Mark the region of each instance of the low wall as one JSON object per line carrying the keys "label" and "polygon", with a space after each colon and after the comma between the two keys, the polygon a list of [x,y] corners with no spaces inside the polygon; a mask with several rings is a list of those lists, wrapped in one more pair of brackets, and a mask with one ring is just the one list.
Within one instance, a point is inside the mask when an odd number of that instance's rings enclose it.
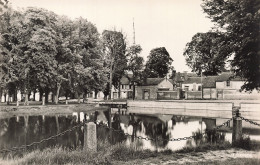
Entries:
{"label": "low wall", "polygon": [[220,102],[188,102],[174,102],[146,101],[128,101],[128,107],[129,113],[134,113],[155,114],[172,114],[176,115],[193,116],[207,117],[218,118],[218,117],[223,118],[231,118],[232,116],[232,109],[233,103],[229,102],[224,102],[226,103]]}
{"label": "low wall", "polygon": [[180,97],[179,95],[178,97],[178,92],[176,91],[158,91],[157,94],[157,99],[160,100],[170,100],[179,99]]}
{"label": "low wall", "polygon": [[239,93],[236,93],[232,94],[223,94],[223,99],[232,100],[260,100],[260,94],[253,94]]}
{"label": "low wall", "polygon": [[187,95],[186,99],[201,99],[202,97],[202,91],[185,91],[187,92],[186,97]]}
{"label": "low wall", "polygon": [[203,98],[206,99],[216,99],[217,97],[217,92],[215,88],[203,88]]}
{"label": "low wall", "polygon": [[241,116],[245,117],[245,118],[258,121],[259,124],[260,118],[260,103],[241,103],[240,106],[241,107],[240,110]]}
{"label": "low wall", "polygon": [[144,92],[143,94],[144,90],[150,91],[148,92],[149,98],[147,99],[151,99],[153,100],[157,99],[157,88],[154,86],[136,86],[136,93],[135,95],[136,99],[145,99],[144,96]]}

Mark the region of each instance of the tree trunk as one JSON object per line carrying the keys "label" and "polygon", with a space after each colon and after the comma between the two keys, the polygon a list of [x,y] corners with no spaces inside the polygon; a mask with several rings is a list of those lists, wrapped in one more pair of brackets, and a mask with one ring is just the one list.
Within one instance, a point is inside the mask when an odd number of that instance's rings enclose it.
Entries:
{"label": "tree trunk", "polygon": [[122,98],[121,97],[121,86],[120,88],[121,85],[119,81],[119,83],[118,87],[119,85],[118,90],[118,99]]}
{"label": "tree trunk", "polygon": [[98,91],[99,90],[95,89],[95,94],[94,99],[97,99]]}
{"label": "tree trunk", "polygon": [[112,85],[113,71],[113,67],[114,59],[112,56],[110,67],[110,73],[109,86],[109,94],[108,99],[111,100],[112,96]]}
{"label": "tree trunk", "polygon": [[41,102],[42,100],[42,105],[45,105],[45,96],[43,92],[42,94],[42,98]]}
{"label": "tree trunk", "polygon": [[10,94],[8,94],[7,101],[7,105],[9,105],[10,101]]}
{"label": "tree trunk", "polygon": [[49,97],[49,92],[48,88],[45,92],[45,103],[48,103]]}
{"label": "tree trunk", "polygon": [[113,75],[112,70],[111,68],[110,74],[109,87],[109,94],[108,99],[111,100],[112,96],[112,77]]}
{"label": "tree trunk", "polygon": [[29,100],[31,95],[31,91],[29,92],[28,93],[28,102]]}
{"label": "tree trunk", "polygon": [[33,101],[37,100],[35,99],[36,97],[36,91],[33,91]]}
{"label": "tree trunk", "polygon": [[2,98],[3,90],[4,89],[0,88],[0,104],[2,102]]}
{"label": "tree trunk", "polygon": [[60,84],[57,84],[57,89],[55,97],[55,104],[58,104],[59,98],[59,94],[61,86]]}
{"label": "tree trunk", "polygon": [[43,95],[43,93],[40,89],[39,94],[39,101],[42,101]]}
{"label": "tree trunk", "polygon": [[43,97],[44,91],[41,87],[39,90],[40,96],[39,101],[42,101]]}
{"label": "tree trunk", "polygon": [[15,89],[14,92],[14,96],[13,99],[14,97],[13,101],[16,102],[17,100],[17,89]]}
{"label": "tree trunk", "polygon": [[135,99],[135,84],[133,84],[133,95],[132,96],[134,101]]}
{"label": "tree trunk", "polygon": [[51,98],[53,104],[55,101],[55,97],[53,92],[52,91]]}
{"label": "tree trunk", "polygon": [[80,102],[80,94],[78,92],[77,95],[78,102],[80,105],[81,100]]}
{"label": "tree trunk", "polygon": [[24,105],[29,105],[28,95],[28,91],[29,90],[25,89],[25,100]]}

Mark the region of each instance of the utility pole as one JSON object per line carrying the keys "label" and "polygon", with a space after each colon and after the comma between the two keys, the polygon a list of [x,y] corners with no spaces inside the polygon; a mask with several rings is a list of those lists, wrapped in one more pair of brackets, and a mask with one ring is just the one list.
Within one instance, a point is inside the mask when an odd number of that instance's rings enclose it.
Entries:
{"label": "utility pole", "polygon": [[135,45],[135,30],[134,21],[134,17],[133,19],[133,45]]}
{"label": "utility pole", "polygon": [[[135,30],[134,21],[134,17],[133,19],[133,45],[135,45]],[[133,93],[132,96],[134,101],[135,97],[135,86],[136,84],[135,83],[137,82],[133,81]]]}

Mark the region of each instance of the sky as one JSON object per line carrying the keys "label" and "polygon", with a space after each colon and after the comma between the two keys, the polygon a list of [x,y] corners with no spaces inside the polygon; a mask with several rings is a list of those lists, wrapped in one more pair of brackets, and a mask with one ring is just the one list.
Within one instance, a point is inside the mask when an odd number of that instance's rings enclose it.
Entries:
{"label": "sky", "polygon": [[133,21],[134,19],[135,31],[135,43],[140,44],[143,50],[140,55],[146,60],[151,50],[160,47],[165,47],[168,52],[174,61],[172,64],[177,72],[192,71],[186,64],[183,54],[186,44],[191,41],[193,35],[199,32],[206,32],[210,30],[213,24],[202,10],[201,6],[202,0],[10,0],[11,5],[15,9],[30,7],[35,7],[44,8],[60,15],[65,15],[73,19],[80,17],[82,17],[95,24],[100,34],[105,30],[115,30],[122,31],[125,36],[126,34],[128,46],[133,45]]}

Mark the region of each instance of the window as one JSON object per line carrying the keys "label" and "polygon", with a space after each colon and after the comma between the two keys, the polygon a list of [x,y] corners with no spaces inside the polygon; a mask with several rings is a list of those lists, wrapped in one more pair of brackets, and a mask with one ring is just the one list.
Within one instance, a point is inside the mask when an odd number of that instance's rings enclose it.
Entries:
{"label": "window", "polygon": [[121,85],[121,89],[124,89],[124,85]]}
{"label": "window", "polygon": [[198,86],[198,91],[201,91],[201,86]]}
{"label": "window", "polygon": [[229,87],[230,85],[230,81],[226,81],[226,86]]}
{"label": "window", "polygon": [[132,87],[133,86],[129,85],[129,89],[132,89]]}

